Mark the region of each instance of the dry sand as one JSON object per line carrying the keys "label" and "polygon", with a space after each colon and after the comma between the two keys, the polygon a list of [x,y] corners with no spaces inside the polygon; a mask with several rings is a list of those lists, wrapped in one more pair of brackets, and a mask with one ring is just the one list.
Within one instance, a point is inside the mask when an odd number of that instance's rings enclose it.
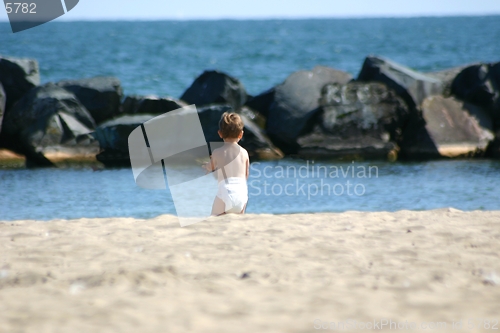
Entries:
{"label": "dry sand", "polygon": [[[435,332],[495,332],[494,320],[500,321],[500,212],[461,212],[451,208],[424,212],[369,213],[349,212],[337,214],[267,215],[223,216],[181,229],[175,217],[163,216],[148,220],[125,218],[101,219],[57,220],[48,222],[22,221],[0,223],[0,332],[138,332],[315,332],[316,318],[327,324],[354,319],[358,324],[379,322],[384,318],[400,324],[446,322],[448,328],[431,330]],[[492,320],[490,329],[478,329],[479,322],[474,320],[474,329],[467,329],[467,319],[485,318]],[[452,321],[464,320],[462,329],[452,329]],[[349,332],[367,331],[359,327]]]}

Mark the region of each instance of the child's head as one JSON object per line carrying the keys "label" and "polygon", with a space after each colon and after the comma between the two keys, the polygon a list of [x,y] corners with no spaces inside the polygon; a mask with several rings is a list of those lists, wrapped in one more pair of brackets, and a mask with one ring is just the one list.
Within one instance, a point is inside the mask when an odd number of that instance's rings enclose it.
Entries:
{"label": "child's head", "polygon": [[225,112],[222,116],[219,125],[219,134],[223,139],[236,140],[241,139],[243,132],[244,125],[242,119],[238,114]]}

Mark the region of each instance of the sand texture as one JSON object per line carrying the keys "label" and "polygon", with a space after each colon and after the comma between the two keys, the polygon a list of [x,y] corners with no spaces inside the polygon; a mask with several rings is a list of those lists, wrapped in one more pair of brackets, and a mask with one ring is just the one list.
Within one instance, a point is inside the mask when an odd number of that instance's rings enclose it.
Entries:
{"label": "sand texture", "polygon": [[[447,323],[447,327],[433,332],[500,332],[500,324],[487,330],[477,319],[500,320],[500,212],[462,212],[451,208],[421,212],[372,213],[350,212],[338,214],[260,215],[227,215],[181,229],[174,216],[162,216],[148,220],[126,218],[4,222],[0,224],[0,333],[35,332],[39,333],[78,332],[125,332],[136,333],[159,332],[316,332],[319,321],[328,325],[356,319],[357,324],[378,321],[384,318],[400,323]],[[452,321],[463,320],[463,329],[452,329]],[[467,319],[474,319],[472,329],[467,328]],[[368,331],[350,326],[349,332]]]}

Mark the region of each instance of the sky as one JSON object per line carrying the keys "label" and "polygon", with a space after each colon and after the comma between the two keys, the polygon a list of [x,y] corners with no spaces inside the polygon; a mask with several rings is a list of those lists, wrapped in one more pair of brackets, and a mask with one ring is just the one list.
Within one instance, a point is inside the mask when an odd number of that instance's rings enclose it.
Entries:
{"label": "sky", "polygon": [[[500,15],[500,0],[352,0],[247,0],[243,1],[233,0],[117,0],[80,0],[77,6],[68,13],[56,20],[123,20],[192,19],[252,19],[285,18],[368,17],[401,17],[424,16],[477,15]],[[7,21],[7,15],[3,6],[0,10],[0,20]]]}

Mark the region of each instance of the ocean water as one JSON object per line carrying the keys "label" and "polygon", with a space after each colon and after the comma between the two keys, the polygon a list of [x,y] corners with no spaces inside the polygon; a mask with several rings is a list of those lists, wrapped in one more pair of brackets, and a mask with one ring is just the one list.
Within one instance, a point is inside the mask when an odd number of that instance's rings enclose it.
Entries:
{"label": "ocean water", "polygon": [[153,94],[179,97],[198,75],[206,69],[220,69],[240,79],[250,94],[257,94],[283,81],[290,73],[302,69],[309,69],[319,64],[347,71],[356,77],[366,56],[372,54],[384,56],[421,71],[435,71],[477,61],[500,61],[500,16],[478,17],[353,19],[221,21],[96,22],[53,22],[13,35],[7,22],[0,22],[0,55],[37,58],[40,64],[42,82],[105,75],[115,76],[121,79],[125,94]]}
{"label": "ocean water", "polygon": [[[468,63],[500,61],[500,16],[477,17],[416,18],[402,19],[346,19],[233,21],[84,22],[54,22],[13,35],[7,22],[0,22],[0,55],[37,58],[40,65],[42,83],[58,80],[108,75],[120,78],[126,95],[145,94],[179,97],[197,75],[207,69],[220,69],[240,79],[250,94],[257,94],[281,82],[292,72],[324,65],[347,71],[356,76],[368,54],[381,55],[420,71],[437,71]],[[349,210],[374,211],[419,210],[450,207],[466,210],[500,210],[500,162],[487,160],[438,161],[414,163],[357,163],[319,162],[286,159],[281,161],[253,164],[249,186],[250,198],[248,213],[339,212]],[[126,216],[144,218],[175,212],[170,192],[138,189],[130,169],[110,169],[96,172],[87,167],[32,170],[18,169],[0,169],[0,220]],[[362,170],[372,170],[371,177],[363,176]],[[307,177],[293,172],[307,169]],[[291,172],[279,174],[283,168]]]}
{"label": "ocean water", "polygon": [[[285,159],[280,161],[253,163],[249,180],[249,196],[248,213],[294,213],[358,211],[375,211],[422,210],[451,207],[463,210],[500,210],[500,182],[498,178],[500,171],[500,161],[479,160],[469,161],[436,161],[416,163],[357,162],[351,163],[331,163]],[[34,219],[47,220],[58,218],[71,219],[85,217],[124,217],[147,218],[176,213],[169,190],[148,190],[137,187],[130,169],[113,169],[98,171],[83,167],[81,168],[25,170],[0,170],[0,187],[3,195],[0,201],[0,220]]]}

